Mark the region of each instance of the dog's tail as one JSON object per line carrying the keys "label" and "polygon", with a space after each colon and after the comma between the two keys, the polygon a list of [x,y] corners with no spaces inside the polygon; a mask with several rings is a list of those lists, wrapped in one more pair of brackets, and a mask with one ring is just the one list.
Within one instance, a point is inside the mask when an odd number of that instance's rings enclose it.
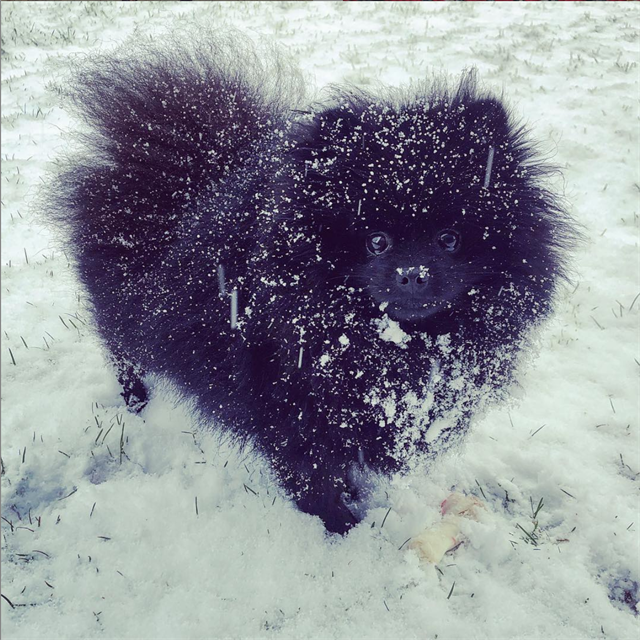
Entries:
{"label": "dog's tail", "polygon": [[73,77],[57,87],[70,107],[86,126],[77,136],[82,148],[63,162],[46,198],[46,215],[68,231],[71,250],[77,259],[81,279],[91,287],[106,260],[120,264],[128,274],[139,272],[154,263],[163,248],[175,238],[185,215],[193,215],[197,199],[217,189],[220,182],[243,163],[259,143],[283,126],[291,109],[302,96],[302,83],[298,74],[277,52],[261,49],[237,33],[194,33],[190,31],[156,43],[148,41],[129,44],[113,52],[75,62]]}

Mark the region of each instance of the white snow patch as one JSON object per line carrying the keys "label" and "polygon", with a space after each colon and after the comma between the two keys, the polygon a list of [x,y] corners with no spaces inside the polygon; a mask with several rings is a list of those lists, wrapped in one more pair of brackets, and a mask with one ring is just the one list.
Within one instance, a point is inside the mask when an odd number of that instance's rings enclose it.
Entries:
{"label": "white snow patch", "polygon": [[375,321],[375,322],[380,338],[385,341],[395,343],[405,349],[407,344],[411,340],[411,336],[402,330],[398,322],[393,320],[386,315],[383,318]]}

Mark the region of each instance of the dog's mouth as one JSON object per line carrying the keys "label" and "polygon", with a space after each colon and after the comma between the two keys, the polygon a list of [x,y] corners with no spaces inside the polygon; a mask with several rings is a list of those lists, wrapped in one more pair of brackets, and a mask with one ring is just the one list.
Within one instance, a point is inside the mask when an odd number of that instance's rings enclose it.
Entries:
{"label": "dog's mouth", "polygon": [[445,300],[426,300],[406,299],[408,300],[395,301],[391,302],[386,306],[385,311],[392,319],[399,321],[418,321],[426,319],[435,315],[449,306],[449,301]]}

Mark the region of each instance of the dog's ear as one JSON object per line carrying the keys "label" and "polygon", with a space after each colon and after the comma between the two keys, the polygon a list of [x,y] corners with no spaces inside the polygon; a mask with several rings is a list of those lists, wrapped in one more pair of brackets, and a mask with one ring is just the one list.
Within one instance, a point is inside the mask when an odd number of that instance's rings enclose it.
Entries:
{"label": "dog's ear", "polygon": [[508,136],[510,129],[510,115],[502,102],[495,98],[491,97],[477,99],[464,107],[463,117],[469,130],[475,129],[479,135],[486,139],[502,139]]}
{"label": "dog's ear", "polygon": [[308,162],[331,162],[347,150],[353,148],[361,133],[361,126],[358,117],[351,106],[340,104],[309,114],[304,121],[300,121],[295,130],[295,140],[293,144],[293,154],[296,159]]}

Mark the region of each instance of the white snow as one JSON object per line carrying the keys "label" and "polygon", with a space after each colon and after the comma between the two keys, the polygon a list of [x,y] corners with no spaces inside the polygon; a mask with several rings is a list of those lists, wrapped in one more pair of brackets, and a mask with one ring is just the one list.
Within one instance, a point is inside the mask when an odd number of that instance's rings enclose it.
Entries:
{"label": "white snow", "polygon": [[379,336],[383,341],[392,342],[404,348],[411,339],[410,335],[403,331],[398,322],[391,319],[385,314],[381,320],[377,322],[377,327],[379,334]]}
{"label": "white snow", "polygon": [[[625,605],[614,606],[607,595],[609,585],[628,586],[639,580],[638,441],[638,233],[638,3],[624,3],[90,2],[2,2],[2,595],[2,636],[8,638],[504,638],[637,638],[637,619]],[[218,443],[213,433],[197,431],[188,411],[158,386],[142,418],[126,412],[114,377],[94,336],[82,292],[51,231],[30,206],[48,166],[68,143],[61,132],[72,124],[45,86],[70,56],[112,46],[137,30],[155,36],[190,17],[263,35],[289,49],[318,87],[334,81],[370,85],[418,81],[431,67],[456,73],[474,63],[487,83],[505,92],[564,171],[558,182],[590,239],[576,260],[576,288],[563,291],[556,316],[541,336],[540,355],[521,378],[524,398],[517,405],[492,411],[476,424],[463,449],[442,459],[431,472],[397,479],[374,502],[365,521],[344,538],[326,538],[320,520],[297,511],[272,482],[267,464]],[[462,524],[469,541],[438,566],[423,568],[404,542],[440,520],[439,504],[453,488],[479,496],[487,506],[485,517]],[[544,502],[534,522],[534,506]]]}

